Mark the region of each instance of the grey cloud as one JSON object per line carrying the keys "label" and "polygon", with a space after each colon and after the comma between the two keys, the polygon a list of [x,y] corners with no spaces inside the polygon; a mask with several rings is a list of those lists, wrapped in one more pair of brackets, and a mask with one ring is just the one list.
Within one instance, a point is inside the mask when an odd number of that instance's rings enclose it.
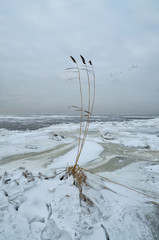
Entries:
{"label": "grey cloud", "polygon": [[[82,54],[89,60],[91,58],[94,63],[96,71],[96,91],[97,89],[95,112],[120,113],[126,112],[133,113],[159,113],[158,107],[159,103],[158,92],[155,90],[159,88],[158,76],[159,74],[159,50],[158,46],[159,38],[159,5],[157,1],[142,0],[138,1],[109,1],[101,0],[97,1],[71,0],[66,1],[62,0],[59,1],[55,0],[38,1],[32,0],[25,1],[23,0],[7,1],[0,1],[0,100],[0,113],[13,111],[18,112],[65,112],[69,111],[67,106],[72,105],[72,101],[78,104],[79,100],[79,91],[77,82],[66,82],[67,76],[64,72],[65,67],[73,66],[68,55],[72,55],[79,60],[79,55]],[[137,64],[139,68],[128,71],[131,64]],[[86,84],[84,84],[84,91],[86,91]],[[115,76],[114,80],[110,75]]]}

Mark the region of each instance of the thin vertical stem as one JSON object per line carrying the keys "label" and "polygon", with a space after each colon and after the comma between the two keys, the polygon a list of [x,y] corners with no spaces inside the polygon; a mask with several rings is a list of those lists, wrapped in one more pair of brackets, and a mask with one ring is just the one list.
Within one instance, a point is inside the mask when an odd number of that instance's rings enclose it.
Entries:
{"label": "thin vertical stem", "polygon": [[78,75],[79,83],[80,91],[81,105],[81,112],[80,127],[79,137],[78,148],[77,155],[76,160],[77,158],[79,153],[81,141],[82,128],[83,114],[83,102],[82,89],[81,78],[80,74],[80,70],[78,64],[76,63],[78,71]]}
{"label": "thin vertical stem", "polygon": [[81,142],[82,126],[83,114],[83,103],[82,88],[80,73],[80,70],[78,65],[75,59],[71,56],[70,55],[71,60],[76,64],[78,72],[79,85],[80,89],[81,106],[81,107],[80,111],[81,109],[81,113],[80,128],[79,137],[78,148],[76,160],[78,157],[79,152],[80,148]]}
{"label": "thin vertical stem", "polygon": [[89,71],[86,63],[84,57],[80,55],[81,58],[84,65],[85,65],[86,75],[87,73],[88,89],[88,108],[86,112],[87,112],[87,120],[84,131],[83,136],[83,138],[81,138],[82,133],[82,129],[83,111],[83,103],[82,86],[80,73],[80,69],[75,59],[71,56],[70,56],[72,60],[76,65],[77,67],[79,83],[80,91],[81,105],[80,109],[81,113],[80,126],[79,134],[78,149],[75,163],[74,168],[75,169],[77,165],[83,148],[88,132],[90,120],[93,110],[95,99],[95,74],[93,65],[91,61],[89,61],[90,65],[92,66],[93,72],[93,86],[94,90],[93,93],[92,106],[91,103],[91,91],[90,80]]}
{"label": "thin vertical stem", "polygon": [[93,96],[93,100],[91,110],[91,116],[92,114],[95,100],[95,74],[94,67],[91,61],[89,61],[91,66],[92,66],[93,72],[93,81],[94,89]]}
{"label": "thin vertical stem", "polygon": [[[87,76],[88,84],[88,90],[89,94],[88,99],[88,113],[87,113],[88,115],[86,124],[84,132],[84,134],[81,145],[80,150],[77,155],[75,166],[77,165],[78,161],[82,151],[86,138],[88,132],[89,124],[89,120],[91,116],[90,109],[90,92],[91,94],[90,89],[90,80],[88,68],[87,69],[87,65],[88,64],[84,63],[86,67]],[[93,107],[91,107],[91,110],[93,110]]]}

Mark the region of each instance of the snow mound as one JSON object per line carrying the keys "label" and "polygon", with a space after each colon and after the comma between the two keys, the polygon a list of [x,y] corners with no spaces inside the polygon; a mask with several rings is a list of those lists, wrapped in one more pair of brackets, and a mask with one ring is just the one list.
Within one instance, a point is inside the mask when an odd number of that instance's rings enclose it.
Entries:
{"label": "snow mound", "polygon": [[[7,239],[12,240],[19,239],[23,240],[27,239],[36,240],[57,240],[87,240],[106,239],[106,235],[112,240],[157,239],[159,232],[159,225],[157,216],[159,212],[158,206],[154,204],[154,199],[109,181],[103,178],[87,172],[87,185],[83,185],[82,196],[78,189],[73,183],[72,176],[62,181],[60,179],[64,172],[52,172],[48,178],[46,173],[29,172],[25,169],[20,168],[12,171],[4,173],[1,177],[0,186],[0,199],[1,203],[0,208],[0,240]],[[28,176],[33,176],[34,180],[28,182]]]}

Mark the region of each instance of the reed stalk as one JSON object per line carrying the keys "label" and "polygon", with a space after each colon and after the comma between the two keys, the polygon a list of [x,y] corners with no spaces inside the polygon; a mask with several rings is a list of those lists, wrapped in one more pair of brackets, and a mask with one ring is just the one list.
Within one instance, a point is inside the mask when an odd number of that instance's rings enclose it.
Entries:
{"label": "reed stalk", "polygon": [[84,146],[88,131],[89,127],[90,120],[93,110],[95,99],[95,74],[93,65],[91,61],[89,61],[90,66],[91,65],[93,72],[92,71],[93,77],[93,88],[94,88],[93,92],[93,96],[92,105],[91,104],[91,94],[90,81],[90,77],[89,73],[90,71],[88,69],[87,65],[83,56],[81,56],[83,64],[84,64],[85,68],[82,70],[85,70],[87,75],[88,87],[88,110],[86,111],[88,115],[87,114],[87,119],[85,128],[83,137],[81,145],[80,150],[78,153],[75,164],[75,166],[77,165],[82,151],[83,150],[83,146]]}
{"label": "reed stalk", "polygon": [[[80,107],[75,106],[71,106],[77,109],[77,111],[81,111],[80,126],[79,133],[78,148],[74,166],[68,167],[67,169],[67,173],[69,176],[72,175],[74,179],[74,182],[76,182],[78,186],[80,192],[82,192],[82,186],[81,188],[82,183],[86,183],[86,176],[83,169],[79,167],[78,163],[80,158],[80,156],[84,146],[88,132],[90,120],[92,114],[95,101],[95,74],[93,65],[91,60],[88,62],[90,66],[86,64],[85,58],[81,55],[80,54],[84,68],[79,68],[79,66],[75,59],[71,56],[70,57],[76,66],[77,67],[69,68],[65,69],[68,70],[73,70],[75,69],[79,76],[74,78],[74,79],[78,78],[79,82],[80,94]],[[82,88],[81,73],[80,75],[81,71],[82,70],[86,71],[86,76],[88,84],[88,105],[87,110],[83,110],[83,99]],[[90,74],[94,75],[93,76],[93,91],[92,102],[91,99],[91,76]],[[85,126],[82,137],[82,127],[83,117],[87,117]],[[90,71],[89,67],[92,69]]]}

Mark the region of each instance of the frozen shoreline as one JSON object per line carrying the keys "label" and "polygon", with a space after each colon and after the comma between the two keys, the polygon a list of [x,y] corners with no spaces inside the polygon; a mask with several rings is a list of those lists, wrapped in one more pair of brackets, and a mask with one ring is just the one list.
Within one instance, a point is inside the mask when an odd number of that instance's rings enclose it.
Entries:
{"label": "frozen shoreline", "polygon": [[[104,231],[100,224],[102,224],[108,233],[111,240],[135,240],[144,239],[157,240],[159,235],[159,225],[158,221],[159,213],[159,141],[158,133],[159,125],[159,119],[149,120],[123,122],[91,123],[89,132],[83,155],[79,161],[80,165],[87,170],[87,179],[88,185],[83,187],[83,193],[88,200],[82,202],[80,206],[79,197],[79,191],[73,184],[72,177],[61,181],[59,180],[63,173],[56,176],[57,173],[64,170],[67,165],[72,165],[75,159],[79,128],[78,124],[64,125],[58,125],[34,131],[11,131],[0,129],[0,144],[1,148],[0,157],[0,197],[0,239],[17,240],[15,239],[43,240],[50,236],[49,239],[96,240],[100,235],[100,239],[105,239]],[[50,204],[52,211],[51,219],[47,219],[48,215],[46,204]],[[22,221],[23,227],[19,227]]]}

